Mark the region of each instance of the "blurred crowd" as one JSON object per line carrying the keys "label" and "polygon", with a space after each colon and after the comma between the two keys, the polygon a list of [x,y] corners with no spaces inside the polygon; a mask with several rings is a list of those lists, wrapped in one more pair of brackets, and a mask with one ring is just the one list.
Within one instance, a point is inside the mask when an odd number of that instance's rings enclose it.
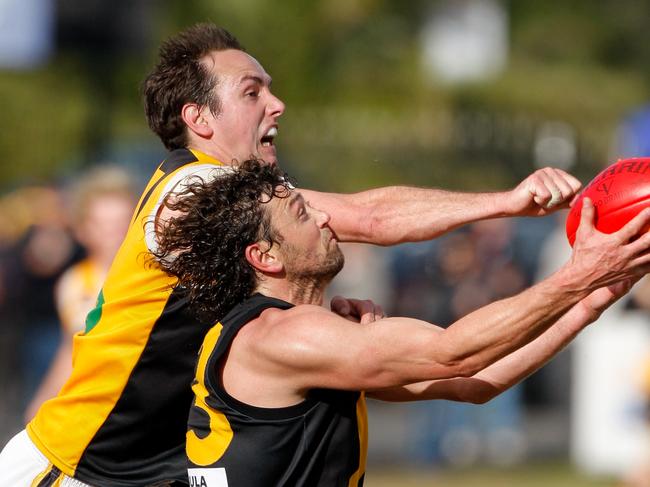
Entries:
{"label": "blurred crowd", "polygon": [[129,172],[116,166],[103,165],[92,169],[60,185],[24,186],[0,197],[1,214],[0,219],[0,345],[1,352],[0,383],[3,393],[0,399],[0,437],[6,440],[31,416],[40,403],[57,393],[68,374],[72,360],[70,349],[73,334],[83,329],[86,314],[94,306],[97,295],[114,254],[122,241],[135,204],[135,189],[132,185],[133,177]]}

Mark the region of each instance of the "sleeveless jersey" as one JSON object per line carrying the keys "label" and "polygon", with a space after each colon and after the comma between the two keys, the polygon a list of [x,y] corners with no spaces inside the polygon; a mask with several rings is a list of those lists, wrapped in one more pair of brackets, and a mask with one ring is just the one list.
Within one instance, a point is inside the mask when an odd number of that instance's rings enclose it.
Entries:
{"label": "sleeveless jersey", "polygon": [[236,333],[268,307],[287,309],[294,305],[256,293],[248,300],[237,306],[208,332],[202,345],[193,388],[196,397],[189,416],[187,440],[190,486],[219,487],[359,487],[363,485],[367,447],[367,419],[364,393],[321,389],[311,391],[304,402],[285,408],[261,408],[242,403],[228,394],[221,385],[219,367]]}
{"label": "sleeveless jersey", "polygon": [[94,308],[87,317],[85,331],[76,335],[73,342],[73,371],[58,396],[44,403],[35,417],[27,426],[27,433],[42,453],[63,473],[89,484],[104,487],[142,487],[165,480],[187,481],[185,451],[187,415],[192,402],[191,387],[198,351],[205,334],[214,323],[204,324],[197,322],[187,311],[187,301],[175,285],[176,279],[167,275],[153,261],[149,250],[155,243],[152,221],[164,197],[190,175],[214,173],[213,177],[223,170],[219,162],[199,152],[182,149],[175,151],[160,165],[147,185],[137,206],[125,239],[117,253]]}

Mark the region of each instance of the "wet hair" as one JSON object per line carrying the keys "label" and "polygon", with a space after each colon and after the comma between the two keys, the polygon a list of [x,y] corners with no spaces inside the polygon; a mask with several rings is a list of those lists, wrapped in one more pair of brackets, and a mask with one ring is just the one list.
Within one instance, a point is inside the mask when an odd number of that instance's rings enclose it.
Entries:
{"label": "wet hair", "polygon": [[247,246],[259,241],[268,242],[269,246],[280,242],[281,238],[273,229],[265,203],[276,197],[282,198],[290,196],[290,187],[285,174],[276,166],[253,159],[246,161],[232,171],[208,181],[197,177],[171,202],[166,202],[165,206],[181,215],[171,219],[158,229],[158,248],[154,255],[167,273],[178,278],[178,283],[187,292],[192,310],[201,321],[214,322],[223,317],[231,308],[251,295],[257,285],[256,271],[245,258],[245,250]]}
{"label": "wet hair", "polygon": [[216,116],[220,111],[220,101],[213,91],[219,80],[214,76],[202,61],[211,52],[232,49],[246,51],[235,37],[224,29],[210,23],[199,23],[168,39],[160,46],[158,63],[144,81],[143,86],[144,107],[147,120],[150,127],[159,137],[168,150],[186,147],[188,142],[186,126],[181,117],[182,107],[187,103],[195,103],[202,107],[207,106]]}

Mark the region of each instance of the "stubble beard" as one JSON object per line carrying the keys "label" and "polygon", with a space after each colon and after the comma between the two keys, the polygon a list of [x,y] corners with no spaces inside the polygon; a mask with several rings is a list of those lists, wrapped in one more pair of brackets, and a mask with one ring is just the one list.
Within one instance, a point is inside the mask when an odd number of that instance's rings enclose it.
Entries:
{"label": "stubble beard", "polygon": [[291,246],[287,246],[285,250],[285,267],[287,278],[290,282],[294,283],[298,289],[302,289],[306,293],[314,289],[323,290],[342,269],[345,261],[344,256],[337,244],[332,250],[328,251],[325,256],[318,256],[311,253],[302,253],[297,249]]}

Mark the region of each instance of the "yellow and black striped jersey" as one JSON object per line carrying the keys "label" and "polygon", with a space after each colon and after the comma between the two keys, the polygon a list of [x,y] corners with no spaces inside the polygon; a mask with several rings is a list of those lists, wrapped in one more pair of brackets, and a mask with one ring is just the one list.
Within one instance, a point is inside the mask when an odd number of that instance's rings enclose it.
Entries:
{"label": "yellow and black striped jersey", "polygon": [[229,395],[222,386],[219,376],[220,364],[237,332],[267,308],[289,309],[293,304],[257,294],[237,306],[207,333],[200,354],[194,386],[195,400],[189,415],[187,442],[190,485],[216,487],[357,487],[363,486],[367,446],[367,418],[364,394],[360,392],[317,389],[310,391],[305,401],[293,406],[281,408],[262,408],[243,403]]}
{"label": "yellow and black striped jersey", "polygon": [[165,196],[174,191],[191,175],[215,177],[225,168],[217,161],[196,151],[181,149],[174,152],[158,167],[140,199],[124,241],[115,258],[94,308],[87,317],[85,331],[76,335],[73,344],[73,372],[57,397],[47,401],[27,427],[28,435],[45,456],[65,474],[90,484],[105,487],[140,487],[166,480],[187,481],[184,447],[188,413],[192,400],[191,386],[199,348],[205,334],[214,323],[199,323],[187,312],[186,299],[175,285],[176,280],[163,272],[152,259],[150,251],[155,245],[153,220]]}

